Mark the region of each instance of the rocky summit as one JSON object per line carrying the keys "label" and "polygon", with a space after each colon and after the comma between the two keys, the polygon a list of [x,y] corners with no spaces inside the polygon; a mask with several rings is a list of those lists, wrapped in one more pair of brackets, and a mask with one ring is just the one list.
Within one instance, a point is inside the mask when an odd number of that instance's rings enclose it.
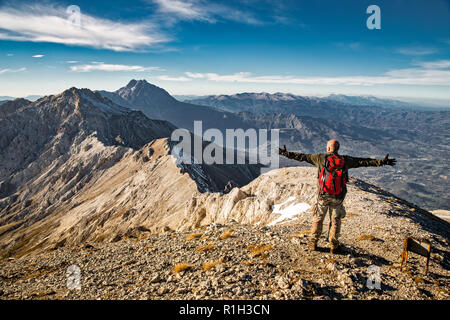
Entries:
{"label": "rocky summit", "polygon": [[[146,228],[136,228],[131,232],[107,241],[100,238],[75,244],[66,244],[54,247],[37,254],[6,258],[2,262],[0,270],[1,284],[0,290],[2,299],[325,299],[449,299],[449,274],[448,254],[449,224],[427,212],[374,186],[352,178],[349,185],[349,193],[345,203],[348,215],[343,219],[341,240],[344,246],[340,253],[331,255],[325,237],[319,242],[319,251],[310,251],[307,245],[315,186],[315,170],[311,168],[285,168],[271,171],[262,175],[247,185],[227,193],[196,193],[185,205],[175,230],[167,226],[156,233]],[[406,268],[400,270],[399,266],[404,236],[428,239],[433,244],[429,273],[424,274],[424,258],[411,253]],[[68,277],[74,276],[67,272],[72,265],[78,267],[80,272],[80,289],[68,289]],[[374,278],[370,278],[370,271],[379,268],[379,287],[374,286]],[[127,219],[115,222],[127,224]]]}

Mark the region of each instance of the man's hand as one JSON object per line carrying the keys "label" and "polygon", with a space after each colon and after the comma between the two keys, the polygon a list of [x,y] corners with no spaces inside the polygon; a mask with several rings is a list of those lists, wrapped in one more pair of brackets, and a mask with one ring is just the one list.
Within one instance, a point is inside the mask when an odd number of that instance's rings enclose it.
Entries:
{"label": "man's hand", "polygon": [[383,160],[383,164],[386,165],[394,166],[396,164],[396,160],[395,158],[389,159],[388,156],[389,158],[389,154],[387,154]]}
{"label": "man's hand", "polygon": [[278,153],[282,155],[287,152],[286,146],[284,144],[283,149],[279,148],[278,151]]}

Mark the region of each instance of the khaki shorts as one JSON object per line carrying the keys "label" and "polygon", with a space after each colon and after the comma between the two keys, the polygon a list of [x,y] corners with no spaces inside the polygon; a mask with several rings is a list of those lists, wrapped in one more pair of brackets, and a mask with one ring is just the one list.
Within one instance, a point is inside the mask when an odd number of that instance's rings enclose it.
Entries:
{"label": "khaki shorts", "polygon": [[318,240],[322,232],[323,222],[328,212],[330,212],[331,218],[331,224],[328,241],[334,245],[338,245],[338,238],[340,234],[341,219],[345,217],[346,213],[345,209],[343,205],[343,199],[338,199],[323,197],[319,195],[316,203],[313,209],[313,222],[312,226],[311,235],[312,239],[316,241]]}
{"label": "khaki shorts", "polygon": [[329,209],[331,212],[331,218],[335,217],[341,219],[346,216],[346,211],[343,205],[343,199],[338,199],[323,197],[319,196],[313,210],[313,214],[314,218],[318,217],[321,221],[324,219]]}

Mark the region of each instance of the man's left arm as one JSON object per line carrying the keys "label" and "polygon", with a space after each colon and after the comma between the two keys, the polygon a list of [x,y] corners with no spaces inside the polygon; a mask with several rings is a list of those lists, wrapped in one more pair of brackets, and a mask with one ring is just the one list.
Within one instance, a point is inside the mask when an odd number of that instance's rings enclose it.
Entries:
{"label": "man's left arm", "polygon": [[350,168],[367,167],[375,166],[377,167],[385,165],[390,165],[392,166],[396,164],[396,159],[394,158],[389,159],[389,155],[388,153],[384,159],[359,158],[355,157],[345,156],[345,160],[344,160],[346,167],[350,169]]}

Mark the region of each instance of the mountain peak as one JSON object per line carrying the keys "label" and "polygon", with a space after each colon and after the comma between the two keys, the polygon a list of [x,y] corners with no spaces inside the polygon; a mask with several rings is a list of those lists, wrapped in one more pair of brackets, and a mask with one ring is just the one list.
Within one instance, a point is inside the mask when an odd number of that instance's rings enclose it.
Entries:
{"label": "mountain peak", "polygon": [[90,95],[90,92],[94,93],[92,91],[86,88],[82,88],[72,87],[70,88],[65,90],[61,93],[55,96],[66,97],[80,97],[84,94]]}
{"label": "mountain peak", "polygon": [[129,88],[131,88],[140,86],[140,87],[149,85],[152,86],[154,86],[148,82],[144,79],[136,80],[137,79],[133,79],[129,81],[129,83],[124,87]]}
{"label": "mountain peak", "polygon": [[64,106],[65,109],[69,108],[78,109],[83,114],[96,110],[108,115],[117,114],[125,114],[130,112],[130,109],[119,105],[104,97],[99,93],[86,88],[80,88],[72,87],[55,96],[50,96],[46,98],[55,101],[56,105]]}
{"label": "mountain peak", "polygon": [[141,102],[145,101],[150,102],[161,104],[162,103],[172,103],[177,100],[171,96],[166,90],[155,85],[150,83],[143,79],[139,80],[132,79],[126,86],[121,88],[115,92],[124,99],[132,103],[137,102]]}
{"label": "mountain peak", "polygon": [[[136,86],[136,85],[138,82],[138,80],[137,80],[133,79],[126,85],[127,88],[131,88],[135,86]],[[146,81],[144,80],[139,80],[139,81]]]}
{"label": "mountain peak", "polygon": [[144,79],[136,80],[137,79],[133,79],[124,87],[129,89],[136,88],[146,88],[144,87],[151,88],[156,88],[165,91],[165,90],[155,85],[150,83]]}

